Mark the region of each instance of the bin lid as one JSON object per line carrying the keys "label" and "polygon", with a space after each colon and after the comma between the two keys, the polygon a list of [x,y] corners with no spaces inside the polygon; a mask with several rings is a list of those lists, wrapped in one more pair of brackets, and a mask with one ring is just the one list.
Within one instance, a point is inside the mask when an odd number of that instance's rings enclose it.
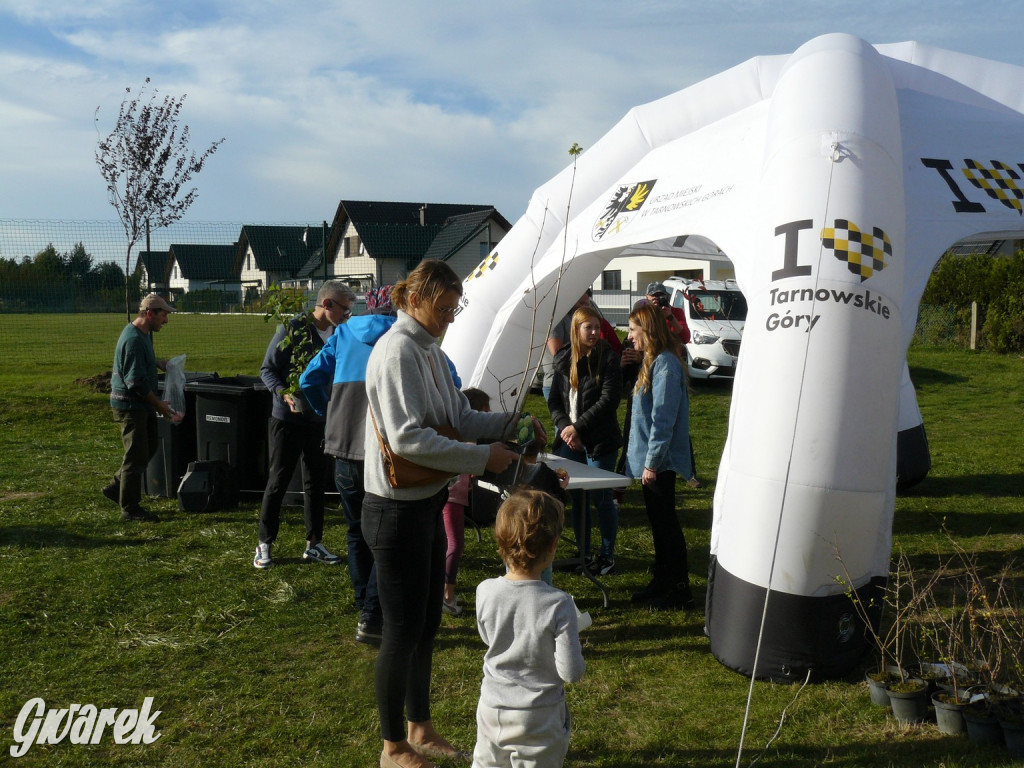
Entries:
{"label": "bin lid", "polygon": [[224,377],[214,374],[212,377],[186,381],[186,390],[203,393],[216,393],[227,394],[242,393],[248,391],[255,391],[257,381],[262,385],[258,377],[238,375],[236,376]]}

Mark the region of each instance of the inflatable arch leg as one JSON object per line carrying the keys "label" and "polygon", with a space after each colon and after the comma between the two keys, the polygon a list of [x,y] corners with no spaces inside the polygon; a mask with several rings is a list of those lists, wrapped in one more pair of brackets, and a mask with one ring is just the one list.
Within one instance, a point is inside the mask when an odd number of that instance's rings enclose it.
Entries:
{"label": "inflatable arch leg", "polygon": [[884,582],[888,572],[895,487],[897,418],[903,360],[900,339],[906,229],[899,112],[894,84],[878,53],[863,41],[843,34],[814,39],[795,53],[780,76],[771,107],[761,184],[765,192],[756,225],[763,245],[743,287],[750,307],[730,414],[730,428],[716,491],[707,618],[712,653],[725,665],[751,676],[782,680],[838,676],[850,671],[866,650],[861,627],[838,574],[837,552],[865,599]]}

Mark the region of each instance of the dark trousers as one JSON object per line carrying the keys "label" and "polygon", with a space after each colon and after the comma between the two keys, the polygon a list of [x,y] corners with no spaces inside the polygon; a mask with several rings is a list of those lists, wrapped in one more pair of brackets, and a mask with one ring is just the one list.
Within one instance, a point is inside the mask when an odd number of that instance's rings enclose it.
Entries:
{"label": "dark trousers", "polygon": [[672,471],[665,471],[657,474],[655,482],[641,486],[647,514],[651,526],[655,555],[653,574],[653,582],[666,589],[689,587],[687,554],[685,538],[675,508],[675,491],[676,473]]}
{"label": "dark trousers", "polygon": [[113,477],[113,483],[120,486],[120,505],[122,509],[131,512],[137,511],[141,504],[143,476],[151,459],[156,453],[158,446],[158,433],[157,416],[154,410],[148,409],[142,410],[126,410],[112,409],[114,420],[120,424],[124,454],[121,466]]}
{"label": "dark trousers", "polygon": [[383,739],[400,742],[406,738],[405,719],[418,723],[430,720],[430,690],[433,642],[441,621],[446,549],[447,545],[442,513],[447,494],[447,488],[424,500],[402,501],[366,494],[362,512],[363,533],[374,554],[380,603],[383,615],[382,641],[375,667],[376,694]]}
{"label": "dark trousers", "polygon": [[295,423],[271,418],[268,425],[269,448],[268,478],[263,497],[259,525],[259,541],[269,543],[275,540],[279,531],[281,506],[296,466],[300,460],[304,494],[303,503],[307,541],[318,542],[322,539],[324,522],[324,496],[326,488],[328,461],[323,452],[324,427],[322,423]]}
{"label": "dark trousers", "polygon": [[[612,489],[600,489],[587,492],[576,490],[570,491],[572,522],[577,549],[585,559],[591,557],[591,527],[588,523],[590,516],[589,503],[595,504],[601,539],[600,554],[607,559],[613,558],[618,528],[618,512],[614,504]],[[597,457],[591,457],[584,451],[573,451],[566,443],[560,443],[554,454],[567,459],[609,471],[614,471],[617,453],[613,450]]]}
{"label": "dark trousers", "polygon": [[335,457],[335,485],[340,497],[348,528],[347,539],[347,561],[356,604],[361,612],[379,616],[380,612],[374,556],[362,533],[362,511],[365,494],[363,479],[364,462]]}

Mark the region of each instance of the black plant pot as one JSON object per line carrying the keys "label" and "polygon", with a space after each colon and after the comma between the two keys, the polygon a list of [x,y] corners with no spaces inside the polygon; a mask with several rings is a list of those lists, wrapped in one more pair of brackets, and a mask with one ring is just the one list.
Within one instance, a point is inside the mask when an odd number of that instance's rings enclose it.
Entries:
{"label": "black plant pot", "polygon": [[932,700],[935,710],[937,726],[940,732],[949,735],[959,735],[965,733],[966,727],[963,713],[968,704],[969,695],[960,691],[959,700],[953,700],[953,693],[944,693],[940,691],[932,696]]}
{"label": "black plant pot", "polygon": [[869,687],[869,695],[873,705],[887,708],[891,707],[888,693],[886,687],[889,681],[889,675],[879,675],[877,669],[870,669],[865,674],[865,679]]}
{"label": "black plant pot", "polygon": [[1006,719],[1000,718],[999,722],[1006,747],[1011,758],[1018,759],[1024,758],[1024,721],[1019,717],[1011,719]]}
{"label": "black plant pot", "polygon": [[970,703],[963,712],[969,740],[975,743],[993,745],[1000,745],[1004,743],[1002,729],[995,714],[984,700]]}
{"label": "black plant pot", "polygon": [[926,682],[917,678],[909,678],[901,683],[890,683],[887,688],[894,717],[901,722],[923,722],[928,716],[928,686]]}

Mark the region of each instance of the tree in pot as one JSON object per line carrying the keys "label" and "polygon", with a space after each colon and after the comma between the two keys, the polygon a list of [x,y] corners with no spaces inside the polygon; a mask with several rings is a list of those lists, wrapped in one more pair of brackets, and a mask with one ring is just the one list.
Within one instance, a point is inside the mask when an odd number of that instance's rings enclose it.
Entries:
{"label": "tree in pot", "polygon": [[921,626],[922,658],[933,658],[940,663],[919,665],[937,670],[936,684],[937,688],[932,694],[932,702],[935,708],[937,725],[941,732],[951,735],[965,732],[964,711],[971,697],[965,688],[970,682],[964,663],[966,648],[966,614],[964,607],[967,591],[964,575],[952,567],[951,561],[940,562],[937,572],[941,575],[926,598],[926,610]]}
{"label": "tree in pot", "polygon": [[[937,576],[933,573],[925,583],[916,583],[910,561],[902,551],[897,556],[880,600],[870,597],[866,599],[859,592],[836,543],[833,549],[835,558],[839,564],[841,573],[834,578],[843,585],[868,638],[874,644],[880,664],[866,675],[872,691],[872,702],[885,706],[877,687],[884,686],[888,694],[895,690],[898,698],[910,697],[914,699],[912,719],[920,717],[920,705],[917,700],[922,699],[927,710],[927,686],[923,681],[909,676],[904,665],[904,656],[909,657],[909,647],[916,619]],[[891,694],[888,703],[893,706]]]}
{"label": "tree in pot", "polygon": [[994,622],[1001,637],[1002,658],[995,693],[989,696],[991,706],[1002,730],[1004,742],[1011,756],[1016,759],[1024,758],[1024,658],[1024,599],[1017,589],[1013,564],[1006,564],[995,579],[990,580],[991,599],[994,615]]}
{"label": "tree in pot", "polygon": [[[994,575],[986,573],[977,563],[977,558],[961,549],[957,550],[965,565],[967,598],[965,607],[966,645],[968,654],[981,680],[971,699],[971,704],[964,712],[969,739],[981,743],[1002,743],[1009,734],[1008,741],[1019,735],[1020,690],[1024,685],[1022,670],[1024,666],[1024,611],[1016,585],[1016,573],[1012,564],[1006,564]],[[1003,729],[1001,722],[1004,716],[1009,728]],[[1015,743],[1015,750],[1021,746]]]}
{"label": "tree in pot", "polygon": [[316,352],[311,335],[316,332],[311,311],[306,309],[307,299],[305,292],[299,289],[285,289],[275,283],[269,287],[265,296],[264,320],[284,327],[285,333],[277,347],[282,350],[290,350],[291,358],[291,367],[287,375],[286,386],[280,394],[294,411],[300,413],[307,407],[299,383],[301,375]]}

